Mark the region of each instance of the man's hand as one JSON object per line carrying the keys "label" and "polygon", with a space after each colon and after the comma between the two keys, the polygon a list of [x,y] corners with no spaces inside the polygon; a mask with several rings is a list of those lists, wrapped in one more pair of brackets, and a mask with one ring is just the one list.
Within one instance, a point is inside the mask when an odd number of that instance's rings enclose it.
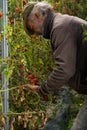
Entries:
{"label": "man's hand", "polygon": [[40,87],[41,86],[36,85],[28,84],[25,85],[34,91],[34,93],[37,93],[37,95]]}

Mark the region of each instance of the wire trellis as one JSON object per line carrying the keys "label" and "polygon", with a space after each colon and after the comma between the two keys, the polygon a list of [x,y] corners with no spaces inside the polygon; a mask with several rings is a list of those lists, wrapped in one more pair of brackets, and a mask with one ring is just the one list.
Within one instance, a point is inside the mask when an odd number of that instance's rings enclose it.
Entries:
{"label": "wire trellis", "polygon": [[[3,93],[2,91],[2,100],[3,98],[2,105],[2,110],[4,114],[4,115],[6,118],[7,123],[5,124],[4,125],[4,130],[9,130],[9,120],[7,115],[6,114],[9,110],[9,101],[8,100],[9,96],[9,92],[8,91],[4,91]],[[8,22],[7,23],[8,19],[8,15],[7,17],[8,9],[7,0],[0,0],[0,10],[2,11],[3,17],[1,22],[0,23],[1,23],[0,26],[0,32],[3,31],[4,32],[4,27],[7,26]],[[4,58],[8,57],[8,47],[6,37],[4,33],[3,32],[3,38],[1,42],[1,54],[2,58]],[[2,82],[1,82],[3,90],[9,89],[8,88],[8,82],[7,84],[5,75],[2,75]]]}

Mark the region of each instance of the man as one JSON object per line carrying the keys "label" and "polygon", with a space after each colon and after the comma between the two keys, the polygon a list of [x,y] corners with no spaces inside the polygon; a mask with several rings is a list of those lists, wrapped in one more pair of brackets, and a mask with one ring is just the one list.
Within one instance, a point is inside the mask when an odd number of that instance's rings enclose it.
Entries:
{"label": "man", "polygon": [[[67,15],[63,15],[59,13],[55,13],[52,8],[51,5],[45,2],[32,2],[28,4],[27,5],[24,10],[23,17],[24,28],[26,32],[29,36],[35,33],[37,35],[42,35],[45,39],[50,39],[52,48],[53,50],[53,54],[56,67],[54,69],[51,74],[48,78],[46,82],[44,82],[41,86],[33,85],[29,85],[29,87],[39,94],[41,95],[45,95],[50,94],[48,93],[54,94],[60,91],[65,87],[63,86],[68,84],[68,85],[72,87],[77,91],[81,93],[87,94],[87,66],[86,68],[87,62],[87,57],[86,59],[87,51],[86,38],[87,22],[77,17]],[[87,130],[87,122],[86,124],[87,116],[87,105],[85,102],[82,108],[77,117],[76,121],[71,129],[72,130]]]}

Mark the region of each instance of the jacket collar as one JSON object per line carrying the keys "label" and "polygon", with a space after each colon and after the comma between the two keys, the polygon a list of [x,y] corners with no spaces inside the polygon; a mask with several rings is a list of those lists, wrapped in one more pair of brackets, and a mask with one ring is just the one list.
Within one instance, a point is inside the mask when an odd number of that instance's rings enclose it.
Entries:
{"label": "jacket collar", "polygon": [[49,12],[44,22],[44,26],[43,33],[42,34],[44,38],[49,39],[50,39],[50,35],[53,24],[53,20],[55,16],[55,13],[53,12]]}

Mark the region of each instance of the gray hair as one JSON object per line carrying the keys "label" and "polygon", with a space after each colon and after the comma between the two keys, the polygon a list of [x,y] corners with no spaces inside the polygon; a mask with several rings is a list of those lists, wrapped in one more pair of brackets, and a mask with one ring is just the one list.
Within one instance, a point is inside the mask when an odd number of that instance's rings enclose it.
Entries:
{"label": "gray hair", "polygon": [[29,20],[33,21],[34,20],[33,17],[34,14],[37,13],[42,16],[46,15],[50,10],[52,13],[53,9],[54,8],[50,5],[52,4],[50,4],[45,1],[41,1],[43,2],[37,2],[34,6],[31,12],[28,17]]}

